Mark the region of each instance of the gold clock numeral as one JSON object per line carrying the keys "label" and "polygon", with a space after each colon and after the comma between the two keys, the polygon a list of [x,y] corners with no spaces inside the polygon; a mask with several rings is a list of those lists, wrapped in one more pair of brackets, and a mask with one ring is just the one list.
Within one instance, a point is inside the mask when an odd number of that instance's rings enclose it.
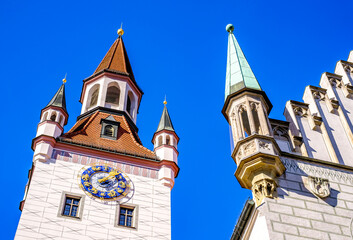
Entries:
{"label": "gold clock numeral", "polygon": [[89,179],[89,175],[87,174],[83,175],[82,174],[82,179],[86,181]]}
{"label": "gold clock numeral", "polygon": [[118,193],[122,193],[124,191],[120,188],[117,189]]}
{"label": "gold clock numeral", "polygon": [[98,192],[98,190],[93,187],[92,187],[91,191],[93,194],[97,194]]}
{"label": "gold clock numeral", "polygon": [[116,192],[114,191],[110,191],[108,194],[108,196],[112,197],[116,196]]}
{"label": "gold clock numeral", "polygon": [[119,182],[119,187],[124,188],[126,187],[126,184],[122,181]]}
{"label": "gold clock numeral", "polygon": [[92,185],[88,182],[84,182],[84,185],[88,187]]}

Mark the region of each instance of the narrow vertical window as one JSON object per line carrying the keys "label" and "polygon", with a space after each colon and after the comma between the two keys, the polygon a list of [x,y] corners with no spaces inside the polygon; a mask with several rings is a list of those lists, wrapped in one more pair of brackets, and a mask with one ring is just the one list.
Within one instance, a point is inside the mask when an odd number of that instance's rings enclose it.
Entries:
{"label": "narrow vertical window", "polygon": [[99,92],[99,87],[97,87],[93,92],[91,96],[89,107],[91,107],[97,105]]}
{"label": "narrow vertical window", "polygon": [[161,146],[162,144],[162,136],[159,136],[158,139],[158,146]]}
{"label": "narrow vertical window", "polygon": [[50,118],[51,121],[55,121],[56,119],[56,114],[57,113],[53,112]]}
{"label": "narrow vertical window", "polygon": [[257,106],[253,106],[252,111],[253,118],[254,120],[255,128],[255,132],[259,134],[262,134],[260,123],[258,113],[256,107]]}
{"label": "narrow vertical window", "polygon": [[43,117],[42,121],[43,121],[47,120],[48,114],[48,112],[46,112]]}
{"label": "narrow vertical window", "polygon": [[247,112],[245,109],[242,109],[241,113],[241,117],[243,126],[243,129],[245,137],[250,136],[251,134],[250,127],[248,119]]}
{"label": "narrow vertical window", "polygon": [[166,144],[169,145],[170,145],[170,136],[166,136]]}

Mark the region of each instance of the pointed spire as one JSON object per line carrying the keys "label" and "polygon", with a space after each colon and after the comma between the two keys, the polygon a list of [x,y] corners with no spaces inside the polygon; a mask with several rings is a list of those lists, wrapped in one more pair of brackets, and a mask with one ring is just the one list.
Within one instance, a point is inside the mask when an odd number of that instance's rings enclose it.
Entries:
{"label": "pointed spire", "polygon": [[227,96],[244,88],[250,88],[258,90],[262,90],[257,80],[240,47],[233,33],[234,27],[231,23],[226,26],[226,30],[229,32],[228,41],[228,48],[226,77],[225,98],[226,100]]}
{"label": "pointed spire", "polygon": [[118,31],[119,36],[115,41],[97,68],[94,73],[95,74],[103,70],[108,70],[130,76],[131,80],[135,81],[132,69],[124,44],[122,37],[124,33],[123,29],[121,27]]}
{"label": "pointed spire", "polygon": [[166,100],[162,103],[164,103],[164,107],[162,115],[156,132],[158,132],[164,130],[175,131],[171,120],[166,106],[167,103]]}
{"label": "pointed spire", "polygon": [[[66,107],[65,90],[65,85],[64,82],[51,100],[46,107],[53,106],[62,108],[65,112],[67,112]],[[65,80],[66,83],[66,77],[65,77],[63,81]]]}

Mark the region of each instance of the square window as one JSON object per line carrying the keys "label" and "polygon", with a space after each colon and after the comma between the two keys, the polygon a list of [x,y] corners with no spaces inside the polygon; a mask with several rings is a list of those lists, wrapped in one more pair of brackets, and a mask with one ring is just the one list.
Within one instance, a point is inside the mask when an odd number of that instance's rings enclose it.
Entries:
{"label": "square window", "polygon": [[79,203],[80,199],[66,196],[65,206],[64,208],[63,215],[67,216],[76,217],[77,217],[77,209],[78,211]]}
{"label": "square window", "polygon": [[137,215],[138,209],[136,205],[122,205],[117,207],[116,226],[121,227],[127,227],[136,229],[137,227]]}
{"label": "square window", "polygon": [[84,199],[84,196],[82,195],[73,194],[64,192],[62,196],[58,214],[58,217],[62,217],[81,220],[82,216]]}

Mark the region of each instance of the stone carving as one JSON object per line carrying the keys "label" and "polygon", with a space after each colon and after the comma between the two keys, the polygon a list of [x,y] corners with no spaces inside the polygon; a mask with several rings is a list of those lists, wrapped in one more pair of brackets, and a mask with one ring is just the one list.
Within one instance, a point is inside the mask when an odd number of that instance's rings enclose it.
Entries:
{"label": "stone carving", "polygon": [[294,105],[293,111],[294,109],[294,113],[299,116],[306,117],[307,115],[307,109],[301,108],[303,107],[295,106]]}
{"label": "stone carving", "polygon": [[330,194],[330,190],[329,181],[326,179],[321,178],[319,177],[315,177],[309,176],[307,179],[306,187],[316,196],[322,198],[328,197]]}
{"label": "stone carving", "polygon": [[312,93],[315,99],[322,100],[324,99],[324,94],[322,94],[322,93],[318,91],[313,91],[312,89]]}
{"label": "stone carving", "polygon": [[266,197],[268,198],[272,198],[275,197],[274,194],[276,189],[276,185],[274,181],[269,179],[263,179],[253,184],[252,188],[253,194],[255,198],[257,205],[257,206],[261,204],[263,199]]}
{"label": "stone carving", "polygon": [[254,152],[255,152],[256,148],[255,146],[255,142],[253,141],[249,142],[248,144],[244,145],[243,150],[245,156],[247,156]]}
{"label": "stone carving", "polygon": [[344,182],[346,183],[353,184],[353,176],[351,172],[343,171],[341,170],[339,171],[327,168],[312,165],[312,164],[301,162],[303,161],[294,160],[286,158],[282,158],[281,160],[286,168],[286,171],[289,172],[309,175],[313,176],[324,177],[328,179],[332,179],[334,181]]}
{"label": "stone carving", "polygon": [[269,143],[263,142],[264,141],[259,141],[259,147],[265,149],[270,150]]}

